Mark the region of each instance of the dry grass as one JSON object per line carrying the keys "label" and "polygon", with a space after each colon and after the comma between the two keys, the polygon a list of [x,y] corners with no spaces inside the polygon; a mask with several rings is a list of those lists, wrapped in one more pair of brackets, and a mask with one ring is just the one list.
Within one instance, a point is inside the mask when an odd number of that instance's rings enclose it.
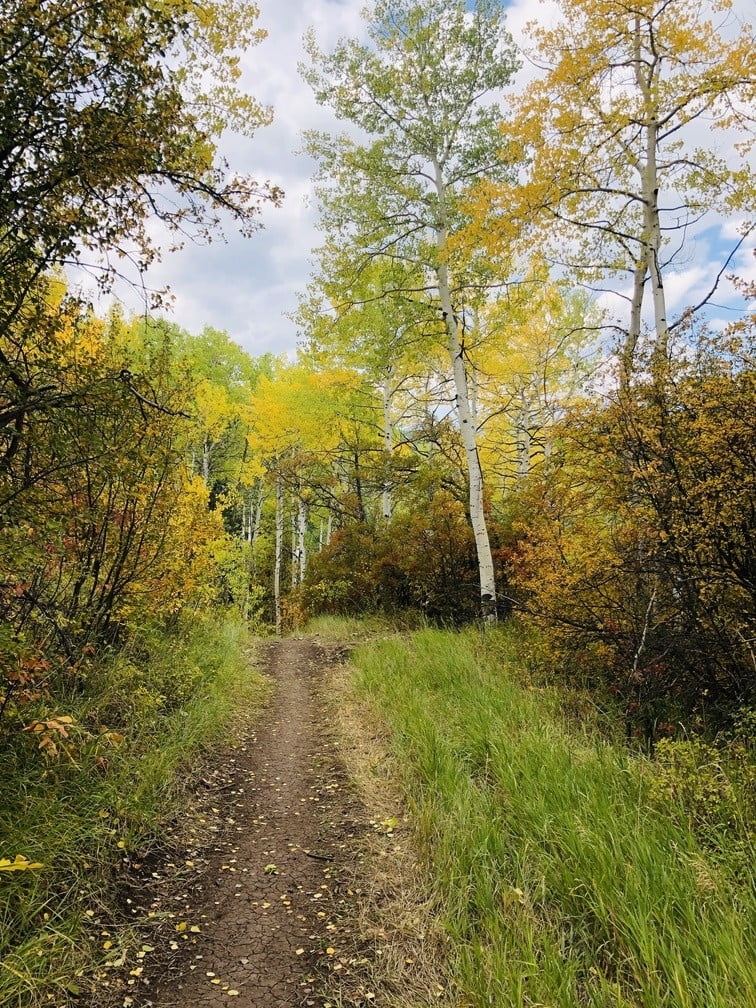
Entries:
{"label": "dry grass", "polygon": [[343,974],[331,973],[329,994],[334,1008],[372,1003],[390,1008],[463,1008],[464,1004],[452,980],[448,965],[454,953],[449,939],[440,923],[437,901],[414,846],[408,813],[399,786],[397,768],[387,746],[387,733],[376,710],[355,694],[349,665],[330,665],[325,683],[334,731],[334,738],[347,773],[353,781],[368,820],[352,865],[351,889],[360,897],[354,901],[353,952],[360,969]]}

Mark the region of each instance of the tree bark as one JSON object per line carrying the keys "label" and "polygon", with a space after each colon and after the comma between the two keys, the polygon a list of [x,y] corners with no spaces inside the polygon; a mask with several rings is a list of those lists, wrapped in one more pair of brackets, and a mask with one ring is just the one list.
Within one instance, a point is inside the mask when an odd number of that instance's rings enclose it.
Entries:
{"label": "tree bark", "polygon": [[297,527],[298,576],[298,584],[302,584],[305,578],[307,562],[306,539],[307,526],[308,522],[308,506],[306,502],[300,498],[298,504]]}
{"label": "tree bark", "polygon": [[281,477],[277,474],[276,481],[275,544],[274,583],[275,626],[277,636],[281,636],[282,629],[281,586],[281,572],[283,549],[283,534],[284,528],[283,485]]}
{"label": "tree bark", "polygon": [[480,584],[481,616],[486,623],[495,623],[497,618],[497,598],[494,566],[484,507],[484,484],[478,449],[478,434],[471,408],[466,368],[460,339],[458,322],[451,299],[451,290],[446,255],[447,238],[445,192],[440,163],[436,161],[434,167],[441,225],[435,231],[438,260],[435,270],[440,303],[445,325],[455,392],[455,400],[465,455],[468,478],[470,519],[475,541]]}
{"label": "tree bark", "polygon": [[385,472],[381,499],[382,507],[382,516],[385,522],[390,522],[392,515],[393,505],[390,478],[390,468],[392,452],[391,394],[391,366],[389,365],[386,369],[382,385],[383,425],[383,444]]}
{"label": "tree bark", "polygon": [[530,469],[532,440],[530,426],[531,419],[529,405],[523,393],[521,407],[519,414],[517,436],[517,475],[519,480],[523,480],[529,475]]}

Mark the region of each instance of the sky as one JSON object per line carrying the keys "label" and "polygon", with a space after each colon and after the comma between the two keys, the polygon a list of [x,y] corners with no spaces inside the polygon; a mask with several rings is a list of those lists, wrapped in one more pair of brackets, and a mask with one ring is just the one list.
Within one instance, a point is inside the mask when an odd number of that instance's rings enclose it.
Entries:
{"label": "sky", "polygon": [[[274,121],[249,139],[231,135],[224,137],[222,149],[234,170],[280,185],[286,194],[281,208],[265,207],[261,215],[262,228],[247,239],[228,229],[225,239],[208,244],[189,244],[177,252],[165,253],[161,262],[151,269],[147,281],[152,288],[170,287],[174,301],[166,316],[193,333],[208,325],[225,331],[253,356],[268,352],[293,355],[297,341],[296,327],[286,315],[296,308],[298,296],[305,288],[312,268],[311,249],[321,243],[311,191],[312,161],[300,151],[303,130],[314,128],[332,131],[344,128],[327,111],[316,104],[307,84],[300,77],[296,65],[305,58],[301,38],[312,27],[322,49],[329,50],[341,36],[363,36],[365,27],[360,13],[366,0],[259,0],[261,11],[259,25],[267,30],[269,37],[243,55],[244,85],[262,104],[273,106]],[[516,41],[522,37],[523,24],[535,17],[545,21],[554,18],[554,3],[516,0],[508,6],[508,27]],[[671,308],[688,301],[692,292],[707,274],[705,263],[698,260],[673,279]],[[128,309],[139,314],[145,309],[136,292],[123,287],[117,292]],[[518,78],[521,83],[536,72],[526,64]],[[740,256],[741,272],[753,270],[744,254]],[[736,6],[745,10],[751,0],[736,0]]]}

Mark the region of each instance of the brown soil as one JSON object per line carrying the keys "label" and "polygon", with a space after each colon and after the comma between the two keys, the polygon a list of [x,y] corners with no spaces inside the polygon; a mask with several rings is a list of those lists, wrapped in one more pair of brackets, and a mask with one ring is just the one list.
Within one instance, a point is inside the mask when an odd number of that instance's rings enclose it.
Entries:
{"label": "brown soil", "polygon": [[231,750],[218,754],[193,790],[193,808],[167,837],[163,854],[144,857],[123,897],[142,937],[142,948],[102,985],[110,989],[107,1002],[130,1008],[192,1008],[196,1005],[239,1008],[342,1008],[440,1006],[451,1002],[452,991],[440,968],[446,953],[412,848],[400,796],[391,783],[394,773],[373,713],[353,701],[342,666],[345,648],[308,639],[287,639],[268,645],[259,664],[274,684],[270,702]]}

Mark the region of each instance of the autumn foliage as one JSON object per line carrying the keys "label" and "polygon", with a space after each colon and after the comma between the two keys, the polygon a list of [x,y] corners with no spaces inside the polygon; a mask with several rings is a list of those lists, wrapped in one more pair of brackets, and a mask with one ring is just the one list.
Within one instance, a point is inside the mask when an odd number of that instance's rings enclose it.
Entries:
{"label": "autumn foliage", "polygon": [[144,625],[169,622],[183,612],[210,604],[218,590],[218,556],[226,539],[220,512],[208,510],[208,487],[187,463],[193,425],[192,385],[165,347],[160,365],[149,373],[131,371],[136,332],[114,315],[108,323],[99,320],[66,295],[59,281],[41,283],[33,324],[18,342],[9,336],[3,344],[6,392],[22,381],[31,393],[16,405],[9,394],[1,447],[0,480],[3,520],[0,530],[0,590],[3,728],[23,726],[37,706],[62,704],[66,695],[85,688],[88,665],[106,650],[121,649]]}
{"label": "autumn foliage", "polygon": [[566,418],[560,433],[560,459],[546,479],[532,489],[532,507],[521,527],[524,537],[516,564],[523,608],[543,630],[550,651],[569,678],[599,684],[622,699],[629,729],[653,735],[674,732],[676,723],[694,720],[702,727],[715,728],[739,708],[754,703],[754,500],[756,496],[756,432],[751,418],[756,414],[756,389],[751,355],[741,339],[735,333],[728,337],[701,336],[663,375],[651,375],[613,403],[590,405]]}

